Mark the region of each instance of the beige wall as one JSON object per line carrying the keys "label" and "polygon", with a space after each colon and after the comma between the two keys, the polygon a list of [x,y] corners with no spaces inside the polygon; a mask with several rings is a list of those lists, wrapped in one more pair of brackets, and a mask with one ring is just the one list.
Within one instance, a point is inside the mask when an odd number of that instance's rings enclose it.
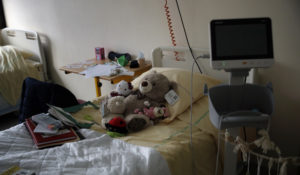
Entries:
{"label": "beige wall", "polygon": [[[62,84],[82,99],[90,99],[95,96],[94,88],[92,79],[86,79],[77,75],[66,75],[57,69],[61,66],[94,57],[94,46],[102,46],[109,50],[113,50],[121,52],[128,52],[135,55],[140,51],[144,52],[146,57],[150,59],[151,51],[155,46],[171,45],[163,7],[164,0],[3,0],[8,27],[34,30],[44,35],[43,42],[48,44],[47,53],[51,77],[56,82]],[[208,48],[208,24],[211,19],[218,18],[255,17],[268,16],[272,18],[275,56],[276,62],[275,66],[269,69],[260,71],[261,82],[271,81],[274,85],[276,108],[272,123],[272,138],[282,147],[284,152],[295,155],[300,149],[300,131],[298,127],[300,123],[300,92],[300,71],[299,67],[300,63],[299,53],[300,47],[300,0],[228,0],[224,1],[210,0],[179,0],[184,20],[192,47]],[[175,5],[174,0],[169,0],[177,42],[181,46],[186,46],[186,44]],[[105,93],[111,88],[108,83],[104,83]]]}

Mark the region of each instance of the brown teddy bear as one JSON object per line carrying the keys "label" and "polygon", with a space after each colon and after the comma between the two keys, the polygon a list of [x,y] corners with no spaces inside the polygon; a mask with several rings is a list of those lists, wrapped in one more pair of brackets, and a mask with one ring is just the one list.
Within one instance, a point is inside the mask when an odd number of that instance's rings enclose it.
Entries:
{"label": "brown teddy bear", "polygon": [[145,108],[156,107],[160,107],[165,105],[165,97],[164,99],[165,94],[169,92],[169,90],[174,89],[177,87],[175,82],[169,81],[167,77],[162,74],[153,71],[142,79],[139,86],[139,89],[134,92],[130,95],[125,98],[124,102],[126,106],[125,113],[125,119],[127,126],[128,131],[134,132],[142,129],[148,126],[150,122],[149,117],[143,114],[136,114],[136,110],[139,109],[141,110]]}

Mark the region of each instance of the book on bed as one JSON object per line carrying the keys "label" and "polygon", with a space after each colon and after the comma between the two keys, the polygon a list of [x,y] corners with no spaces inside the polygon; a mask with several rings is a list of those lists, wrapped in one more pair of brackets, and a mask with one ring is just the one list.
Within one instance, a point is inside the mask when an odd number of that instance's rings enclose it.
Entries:
{"label": "book on bed", "polygon": [[31,118],[29,118],[25,120],[25,125],[29,132],[34,142],[38,149],[55,146],[61,145],[68,142],[71,142],[80,140],[80,137],[79,137],[74,129],[69,127],[70,128],[61,129],[57,134],[53,135],[33,132],[37,125]]}

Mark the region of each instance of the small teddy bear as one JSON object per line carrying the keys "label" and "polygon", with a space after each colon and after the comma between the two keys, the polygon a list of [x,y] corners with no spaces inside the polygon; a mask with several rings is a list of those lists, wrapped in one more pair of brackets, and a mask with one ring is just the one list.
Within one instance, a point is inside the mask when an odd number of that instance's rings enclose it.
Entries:
{"label": "small teddy bear", "polygon": [[120,96],[117,96],[113,97],[109,99],[108,99],[107,103],[107,107],[110,113],[121,114],[123,114],[126,108],[124,107],[126,107],[124,102],[125,98],[126,97]]}
{"label": "small teddy bear", "polygon": [[129,82],[127,82],[123,80],[121,81],[116,85],[116,89],[115,90],[110,92],[110,97],[118,96],[122,96],[127,97],[132,91],[133,87],[131,83]]}

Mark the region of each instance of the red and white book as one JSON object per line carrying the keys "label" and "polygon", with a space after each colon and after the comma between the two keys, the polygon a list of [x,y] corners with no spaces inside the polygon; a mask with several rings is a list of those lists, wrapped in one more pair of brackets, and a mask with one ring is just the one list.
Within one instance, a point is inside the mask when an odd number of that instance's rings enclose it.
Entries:
{"label": "red and white book", "polygon": [[80,139],[74,130],[75,129],[69,128],[60,130],[57,134],[53,135],[46,134],[40,133],[35,133],[34,130],[36,128],[36,124],[29,118],[25,120],[25,125],[29,132],[35,144],[39,149],[42,148],[60,145],[64,144],[63,143],[76,141]]}

